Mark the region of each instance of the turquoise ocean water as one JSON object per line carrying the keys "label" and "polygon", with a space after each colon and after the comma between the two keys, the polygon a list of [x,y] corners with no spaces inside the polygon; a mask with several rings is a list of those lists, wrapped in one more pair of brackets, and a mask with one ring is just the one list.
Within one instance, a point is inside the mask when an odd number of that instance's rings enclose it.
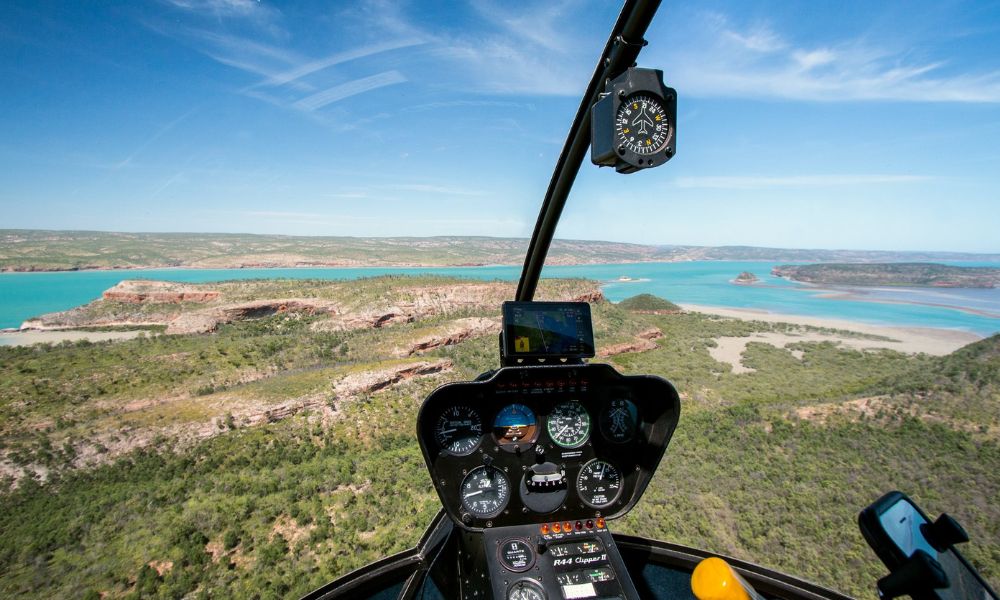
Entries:
{"label": "turquoise ocean water", "polygon": [[[1000,331],[1000,289],[919,289],[905,288],[850,290],[850,294],[827,298],[827,292],[770,276],[771,267],[781,263],[724,261],[719,262],[645,263],[603,265],[551,266],[544,270],[543,277],[580,277],[604,281],[604,292],[609,299],[616,301],[641,293],[651,293],[676,302],[722,307],[757,309],[776,313],[835,318],[884,325],[936,327],[966,330],[985,336]],[[269,278],[353,279],[389,274],[436,274],[483,280],[517,280],[521,267],[497,266],[493,267],[408,268],[326,268],[198,270],[183,269],[0,274],[0,328],[18,327],[25,319],[49,312],[68,309],[100,297],[101,292],[126,279],[149,279],[195,283],[212,281]],[[762,280],[758,286],[738,286],[729,282],[742,271],[750,271]],[[616,280],[624,276],[638,281],[622,282]],[[984,266],[1000,266],[995,263],[975,263]],[[969,266],[973,263],[954,263]]]}

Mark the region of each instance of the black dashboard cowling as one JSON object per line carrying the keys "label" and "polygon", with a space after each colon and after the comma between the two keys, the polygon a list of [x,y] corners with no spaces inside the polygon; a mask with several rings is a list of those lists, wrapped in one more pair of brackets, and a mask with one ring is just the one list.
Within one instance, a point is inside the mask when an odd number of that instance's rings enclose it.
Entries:
{"label": "black dashboard cowling", "polygon": [[[467,531],[482,531],[489,528],[618,517],[628,512],[638,501],[661,460],[679,419],[679,396],[671,383],[657,376],[623,376],[606,364],[503,367],[484,381],[447,383],[429,395],[418,412],[417,438],[436,490],[449,517]],[[464,428],[464,439],[451,443],[456,421]]]}

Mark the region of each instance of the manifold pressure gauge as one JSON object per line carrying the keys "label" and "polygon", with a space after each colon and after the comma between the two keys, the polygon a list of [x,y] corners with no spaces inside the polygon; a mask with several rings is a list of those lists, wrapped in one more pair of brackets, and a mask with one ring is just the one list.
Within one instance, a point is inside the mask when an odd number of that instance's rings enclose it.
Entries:
{"label": "manifold pressure gauge", "polygon": [[593,163],[602,166],[614,166],[619,173],[631,173],[641,169],[659,166],[672,158],[676,151],[676,91],[663,85],[661,70],[630,68],[623,74],[607,83],[605,91],[591,110],[592,139],[591,158]]}

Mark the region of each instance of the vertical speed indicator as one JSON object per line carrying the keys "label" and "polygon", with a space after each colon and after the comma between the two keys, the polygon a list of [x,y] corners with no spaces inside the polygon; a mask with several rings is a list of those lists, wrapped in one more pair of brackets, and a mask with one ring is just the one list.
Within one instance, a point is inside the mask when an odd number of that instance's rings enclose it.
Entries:
{"label": "vertical speed indicator", "polygon": [[595,458],[583,466],[577,479],[577,491],[581,500],[588,506],[599,509],[609,506],[617,500],[622,490],[622,476],[618,468],[606,461]]}

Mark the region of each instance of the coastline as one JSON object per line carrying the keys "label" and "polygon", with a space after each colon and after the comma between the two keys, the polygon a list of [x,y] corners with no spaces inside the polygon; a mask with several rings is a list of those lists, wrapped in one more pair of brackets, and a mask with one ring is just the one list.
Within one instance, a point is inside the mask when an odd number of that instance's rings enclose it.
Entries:
{"label": "coastline", "polygon": [[679,304],[683,310],[743,320],[754,320],[772,323],[783,323],[849,331],[866,335],[890,338],[891,341],[865,340],[863,346],[871,348],[887,348],[906,353],[924,353],[934,355],[946,355],[968,344],[984,339],[983,336],[967,331],[940,328],[887,326],[867,324],[842,319],[774,313],[756,309],[719,307],[691,304]]}

